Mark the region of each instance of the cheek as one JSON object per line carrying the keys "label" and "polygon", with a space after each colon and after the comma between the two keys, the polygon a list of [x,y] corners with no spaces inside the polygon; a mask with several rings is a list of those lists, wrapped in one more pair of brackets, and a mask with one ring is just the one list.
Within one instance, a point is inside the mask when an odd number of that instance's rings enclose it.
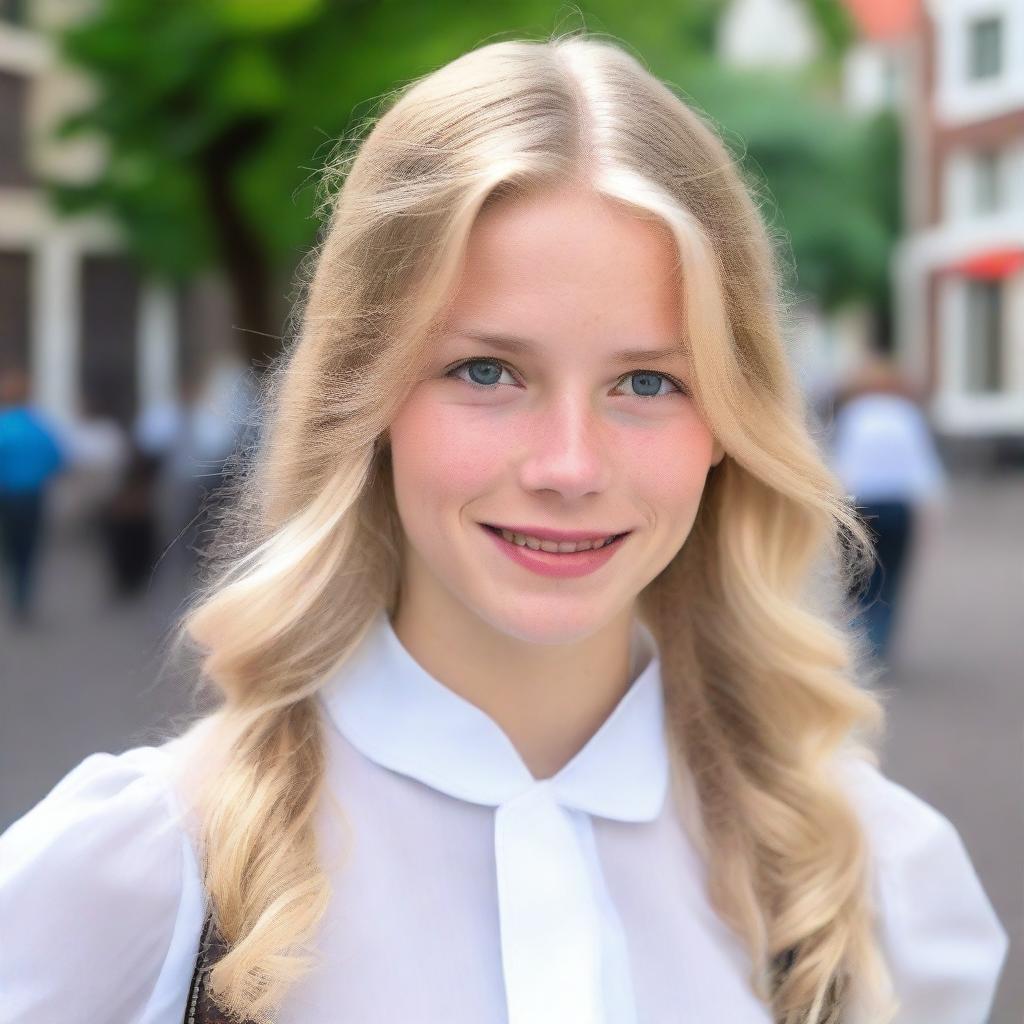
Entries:
{"label": "cheek", "polygon": [[624,461],[633,492],[647,504],[656,518],[662,521],[668,516],[671,523],[678,514],[680,526],[688,526],[702,495],[713,455],[713,439],[709,431],[696,416],[687,416],[657,429],[623,439],[628,458]]}
{"label": "cheek", "polygon": [[[459,506],[499,486],[508,466],[503,454],[514,431],[511,419],[467,406],[436,401],[426,389],[411,394],[389,427],[396,498],[403,515],[426,507]],[[621,454],[620,469],[631,493],[627,500],[639,500],[659,518],[680,516],[680,523],[688,524],[702,492],[714,450],[710,431],[691,409],[683,414],[648,424],[644,429],[618,429],[616,444]]]}
{"label": "cheek", "polygon": [[487,488],[488,482],[500,474],[502,461],[496,431],[484,428],[462,409],[414,395],[400,409],[389,429],[396,496],[400,505],[406,497],[410,503],[439,505],[447,501],[466,501]]}

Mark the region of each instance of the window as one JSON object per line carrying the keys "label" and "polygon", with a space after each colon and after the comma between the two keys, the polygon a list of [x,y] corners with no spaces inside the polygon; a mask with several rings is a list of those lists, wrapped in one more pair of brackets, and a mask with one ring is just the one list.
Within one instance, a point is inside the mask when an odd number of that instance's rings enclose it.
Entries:
{"label": "window", "polygon": [[120,255],[88,254],[83,259],[81,267],[81,391],[93,405],[128,426],[137,412],[136,364],[139,287],[138,272],[132,263]]}
{"label": "window", "polygon": [[0,20],[20,26],[27,25],[27,0],[0,0]]}
{"label": "window", "polygon": [[9,364],[30,370],[30,287],[31,265],[28,253],[17,251],[0,251],[0,353],[0,369]]}
{"label": "window", "polygon": [[29,185],[32,179],[27,160],[27,138],[26,115],[28,88],[26,80],[23,76],[6,71],[0,71],[0,185]]}
{"label": "window", "polygon": [[894,53],[886,53],[882,58],[882,80],[881,84],[883,101],[887,107],[896,106],[900,99],[902,88],[901,71],[897,57]]}
{"label": "window", "polygon": [[1002,72],[1002,36],[1003,22],[999,16],[989,16],[971,21],[968,28],[968,78],[975,80],[996,77]]}
{"label": "window", "polygon": [[1002,195],[999,152],[994,151],[983,151],[975,154],[973,165],[973,208],[976,213],[985,213],[997,210],[1002,204]]}
{"label": "window", "polygon": [[1004,390],[1005,384],[1003,369],[1003,290],[1001,281],[976,280],[968,282],[965,391],[978,394],[998,393]]}

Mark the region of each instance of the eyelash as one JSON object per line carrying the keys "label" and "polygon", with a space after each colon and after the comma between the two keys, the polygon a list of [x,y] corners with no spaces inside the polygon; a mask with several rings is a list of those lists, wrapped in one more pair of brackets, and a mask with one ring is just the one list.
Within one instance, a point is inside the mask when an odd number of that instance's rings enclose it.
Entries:
{"label": "eyelash", "polygon": [[[471,357],[461,361],[444,372],[446,377],[451,377],[462,368],[475,363],[485,363],[499,365],[514,375],[515,372],[511,366],[500,359],[488,357]],[[681,394],[688,395],[689,393],[685,386],[677,379],[671,375],[658,371],[637,368],[624,374],[618,379],[617,385],[634,375],[645,374],[663,378],[671,382]],[[648,400],[667,397],[663,395],[632,395],[627,397]],[[495,390],[494,386],[483,385],[472,381],[465,381],[472,386],[484,390]]]}

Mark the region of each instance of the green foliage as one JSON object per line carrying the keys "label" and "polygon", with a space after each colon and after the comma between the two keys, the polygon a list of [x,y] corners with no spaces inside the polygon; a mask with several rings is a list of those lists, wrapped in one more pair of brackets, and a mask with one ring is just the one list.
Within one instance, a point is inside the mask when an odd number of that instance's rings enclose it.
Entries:
{"label": "green foliage", "polygon": [[[98,179],[83,186],[54,185],[54,195],[63,211],[104,208],[120,221],[138,258],[151,270],[179,277],[238,258],[238,231],[245,235],[253,260],[286,272],[312,243],[318,225],[314,217],[319,172],[338,138],[350,134],[394,87],[428,72],[468,49],[499,38],[541,38],[578,27],[618,40],[727,128],[726,137],[778,205],[768,213],[791,240],[801,288],[815,292],[828,304],[883,289],[887,248],[894,230],[894,132],[850,123],[812,95],[810,83],[717,70],[711,60],[715,26],[726,0],[689,0],[657,5],[614,0],[556,6],[548,0],[526,0],[504,5],[398,0],[176,0],[171,5],[144,0],[105,0],[86,21],[66,31],[60,42],[66,59],[90,73],[98,87],[98,99],[65,122],[61,134],[97,133],[107,144],[110,160]],[[808,0],[819,21],[839,46],[845,30],[834,0]]]}
{"label": "green foliage", "polygon": [[686,79],[686,94],[712,118],[762,200],[762,213],[783,245],[783,265],[789,269],[788,288],[815,295],[826,309],[858,297],[883,301],[887,293],[888,256],[899,227],[898,184],[899,138],[894,119],[888,114],[867,120],[856,120],[837,109],[834,102],[816,94],[810,80],[783,74],[725,72],[707,65]]}
{"label": "green foliage", "polygon": [[833,59],[839,58],[855,40],[855,30],[849,10],[841,0],[804,0],[808,11],[819,31],[827,54]]}

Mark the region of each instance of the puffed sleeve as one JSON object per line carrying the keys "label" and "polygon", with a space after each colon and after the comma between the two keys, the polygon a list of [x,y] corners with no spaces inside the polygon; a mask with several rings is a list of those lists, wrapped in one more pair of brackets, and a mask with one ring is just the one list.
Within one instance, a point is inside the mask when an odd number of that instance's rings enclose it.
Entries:
{"label": "puffed sleeve", "polygon": [[168,773],[168,755],[162,747],[139,747],[119,755],[99,753],[87,757],[59,781],[51,792],[0,837],[0,1024],[115,1022],[122,1024],[180,1024],[202,924],[203,898],[193,847],[182,822]]}
{"label": "puffed sleeve", "polygon": [[844,765],[854,802],[862,815],[870,841],[878,937],[892,977],[894,993],[901,1006],[893,1024],[986,1024],[1008,949],[1008,937],[982,887],[958,831],[940,812],[860,758]]}

